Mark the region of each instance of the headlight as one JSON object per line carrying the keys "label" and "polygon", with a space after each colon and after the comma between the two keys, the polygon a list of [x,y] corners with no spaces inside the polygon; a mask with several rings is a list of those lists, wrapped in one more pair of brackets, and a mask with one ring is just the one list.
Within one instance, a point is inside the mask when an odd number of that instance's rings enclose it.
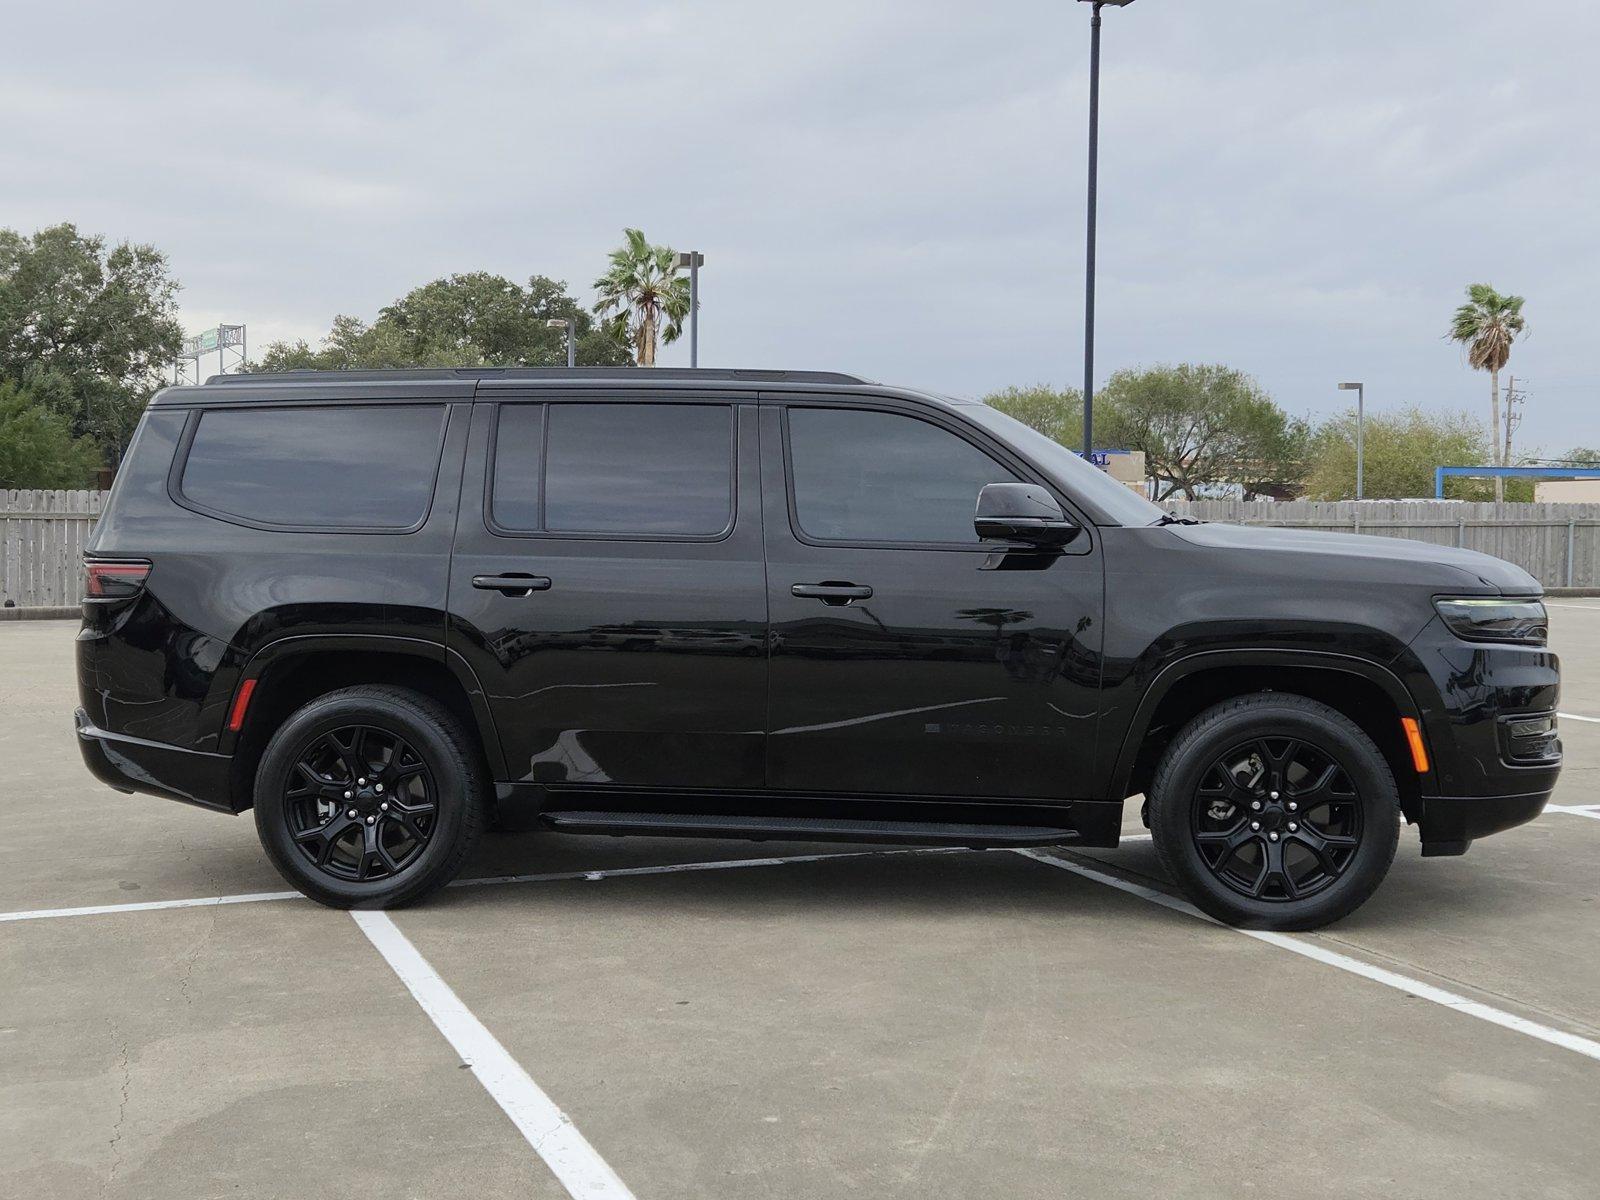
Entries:
{"label": "headlight", "polygon": [[1467,640],[1545,645],[1547,641],[1547,613],[1541,601],[1530,599],[1473,598],[1440,598],[1435,600],[1435,607],[1444,621],[1457,636]]}

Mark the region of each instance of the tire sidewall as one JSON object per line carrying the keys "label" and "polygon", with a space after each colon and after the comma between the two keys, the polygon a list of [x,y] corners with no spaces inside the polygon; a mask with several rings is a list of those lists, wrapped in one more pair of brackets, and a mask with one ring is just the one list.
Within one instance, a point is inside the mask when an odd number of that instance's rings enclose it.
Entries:
{"label": "tire sidewall", "polygon": [[[1197,906],[1216,918],[1245,927],[1308,928],[1323,925],[1348,913],[1369,897],[1387,872],[1398,841],[1398,793],[1387,763],[1368,737],[1348,719],[1328,708],[1319,712],[1297,705],[1268,702],[1241,707],[1209,720],[1205,714],[1196,722],[1197,737],[1181,735],[1158,774],[1160,788],[1151,805],[1151,826],[1162,860]],[[1204,772],[1228,749],[1256,737],[1292,737],[1306,742],[1334,758],[1353,782],[1361,802],[1362,831],[1355,857],[1335,883],[1301,901],[1260,901],[1236,893],[1210,871],[1193,836],[1192,809]]]}
{"label": "tire sidewall", "polygon": [[[331,696],[312,703],[291,716],[270,740],[256,776],[254,808],[258,834],[265,850],[281,873],[312,899],[338,907],[393,907],[437,887],[435,876],[449,868],[452,852],[462,834],[470,783],[451,767],[458,753],[447,734],[434,722],[383,696]],[[364,725],[400,735],[423,758],[434,786],[436,809],[435,826],[421,854],[396,875],[368,881],[345,880],[319,870],[294,843],[288,825],[284,793],[289,771],[314,741],[329,732],[352,725]]]}

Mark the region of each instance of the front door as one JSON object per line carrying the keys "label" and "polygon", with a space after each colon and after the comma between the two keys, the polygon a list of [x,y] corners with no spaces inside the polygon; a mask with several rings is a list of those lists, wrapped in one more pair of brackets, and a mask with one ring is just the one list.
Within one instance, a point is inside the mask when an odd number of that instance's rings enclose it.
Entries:
{"label": "front door", "polygon": [[1092,769],[1097,723],[1103,593],[1102,560],[1092,528],[1085,528],[1063,554],[1028,551],[1006,553],[978,542],[972,527],[977,494],[987,483],[1033,478],[1024,464],[958,421],[866,401],[852,407],[820,397],[816,402],[772,403],[762,408],[762,449],[772,644],[767,783],[772,788],[861,795],[890,793],[948,797],[1072,798]]}
{"label": "front door", "polygon": [[512,781],[551,785],[756,789],[762,784],[767,630],[754,398],[596,396],[555,397],[506,391],[497,403],[475,404],[451,579],[448,642],[474,669],[493,713]]}

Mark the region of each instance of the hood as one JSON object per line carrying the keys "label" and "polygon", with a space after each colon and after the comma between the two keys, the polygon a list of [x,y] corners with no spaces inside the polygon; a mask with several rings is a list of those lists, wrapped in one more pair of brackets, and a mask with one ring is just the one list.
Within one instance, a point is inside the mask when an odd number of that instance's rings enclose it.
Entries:
{"label": "hood", "polygon": [[[1544,588],[1531,574],[1509,562],[1478,552],[1408,539],[1293,528],[1206,523],[1200,525],[1167,527],[1173,534],[1196,547],[1310,556],[1323,561],[1346,560],[1353,573],[1429,586],[1520,595],[1539,595]],[[1295,570],[1287,562],[1284,569]]]}

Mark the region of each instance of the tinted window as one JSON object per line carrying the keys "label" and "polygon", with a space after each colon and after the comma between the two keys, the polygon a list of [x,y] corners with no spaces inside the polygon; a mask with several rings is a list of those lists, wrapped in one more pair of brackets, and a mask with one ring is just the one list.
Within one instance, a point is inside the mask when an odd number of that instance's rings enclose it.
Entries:
{"label": "tinted window", "polygon": [[213,410],[203,413],[184,466],[180,490],[186,499],[204,508],[272,525],[404,529],[418,524],[427,513],[437,471],[444,421],[443,405],[375,407],[313,407]]}
{"label": "tinted window", "polygon": [[1098,507],[1118,524],[1129,526],[1148,525],[1161,518],[1164,510],[1086,461],[1077,453],[1002,412],[982,403],[966,406],[965,414],[1039,466],[1058,477],[1075,495]]}
{"label": "tinted window", "polygon": [[546,406],[503,406],[499,417],[492,502],[495,520],[504,527],[532,531],[714,537],[728,529],[733,511],[733,412],[729,405],[559,403]]}
{"label": "tinted window", "polygon": [[792,408],[788,415],[794,494],[798,523],[805,534],[818,539],[877,542],[977,542],[973,522],[978,494],[987,483],[1013,481],[1016,476],[964,439],[925,421],[889,413],[853,410]]}

